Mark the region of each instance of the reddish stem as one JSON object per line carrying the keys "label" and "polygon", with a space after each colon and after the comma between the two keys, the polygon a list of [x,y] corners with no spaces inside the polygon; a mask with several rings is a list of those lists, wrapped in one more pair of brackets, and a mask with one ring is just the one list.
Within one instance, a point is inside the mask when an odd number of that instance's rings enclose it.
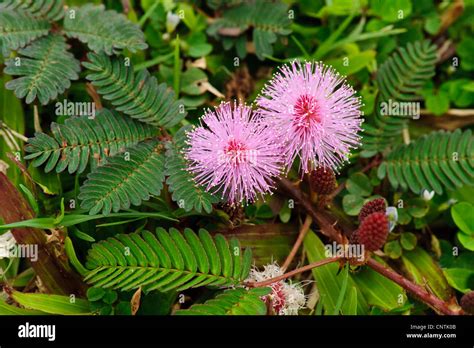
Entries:
{"label": "reddish stem", "polygon": [[294,186],[292,182],[287,179],[283,178],[279,181],[280,188],[287,192],[290,196],[297,200],[299,203],[320,227],[323,234],[339,243],[341,243],[343,240],[342,236],[340,232],[334,228],[334,222],[329,217],[326,212],[322,211],[317,211],[313,206],[310,200],[302,193],[300,189]]}
{"label": "reddish stem", "polygon": [[450,308],[445,302],[437,297],[431,293],[427,292],[424,288],[419,285],[412,282],[401,275],[397,273],[393,270],[381,264],[373,259],[368,259],[367,265],[374,270],[387,278],[393,281],[415,296],[438,312],[448,315],[454,315],[463,314],[463,310],[454,310]]}
{"label": "reddish stem", "polygon": [[252,287],[264,287],[276,282],[286,279],[295,275],[312,269],[318,267],[337,261],[341,258],[337,257],[328,258],[312,263],[300,268],[294,270],[277,277],[272,278],[261,282],[250,282],[245,285]]}
{"label": "reddish stem", "polygon": [[307,215],[302,227],[301,228],[297,239],[290,253],[286,259],[282,267],[281,267],[283,271],[285,271],[291,263],[300,247],[310,227],[313,220],[311,216]]}
{"label": "reddish stem", "polygon": [[[37,254],[30,258],[32,268],[35,270],[36,276],[40,278],[43,286],[50,293],[66,295],[75,294],[84,295],[86,291],[86,286],[81,280],[77,274],[73,272],[65,259],[57,255],[57,251],[54,244],[47,241],[46,235],[43,230],[25,227],[23,228],[16,228],[11,231],[15,239],[18,244],[28,244],[36,246]],[[0,172],[0,218],[2,218],[5,224],[31,219],[34,217],[32,210],[28,203],[4,174]]]}

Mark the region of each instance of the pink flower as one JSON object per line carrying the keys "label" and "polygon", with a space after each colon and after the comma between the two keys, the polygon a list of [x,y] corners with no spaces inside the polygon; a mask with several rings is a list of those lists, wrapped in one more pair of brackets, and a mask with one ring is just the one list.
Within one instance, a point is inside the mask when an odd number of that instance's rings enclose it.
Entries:
{"label": "pink flower", "polygon": [[282,149],[277,137],[273,130],[262,124],[259,116],[254,114],[251,108],[242,104],[232,103],[222,103],[222,104],[213,111],[207,110],[202,118],[203,125],[195,128],[187,134],[189,147],[184,153],[189,162],[188,170],[194,173],[196,182],[215,192],[220,192],[225,199],[232,204],[239,203],[243,200],[252,201],[256,199],[257,195],[270,192],[272,185],[272,178],[277,176],[281,173],[282,163]]}
{"label": "pink flower", "polygon": [[336,171],[348,157],[350,149],[358,146],[360,137],[358,135],[362,121],[360,108],[361,104],[360,99],[354,96],[356,92],[346,84],[344,78],[329,67],[317,62],[304,62],[295,61],[290,65],[284,65],[268,84],[264,88],[261,96],[257,99],[257,103],[261,110],[262,115],[283,138],[285,142],[285,164],[288,171],[298,155],[300,159],[300,169],[302,173],[307,172],[319,166],[331,168]]}

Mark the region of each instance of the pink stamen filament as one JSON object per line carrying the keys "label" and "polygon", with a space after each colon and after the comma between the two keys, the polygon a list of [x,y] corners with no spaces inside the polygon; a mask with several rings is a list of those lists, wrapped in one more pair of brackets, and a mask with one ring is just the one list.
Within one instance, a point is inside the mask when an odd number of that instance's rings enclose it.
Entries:
{"label": "pink stamen filament", "polygon": [[316,100],[311,96],[307,94],[300,96],[294,106],[294,110],[295,120],[298,126],[303,127],[309,127],[312,122],[318,123],[321,121],[320,108]]}

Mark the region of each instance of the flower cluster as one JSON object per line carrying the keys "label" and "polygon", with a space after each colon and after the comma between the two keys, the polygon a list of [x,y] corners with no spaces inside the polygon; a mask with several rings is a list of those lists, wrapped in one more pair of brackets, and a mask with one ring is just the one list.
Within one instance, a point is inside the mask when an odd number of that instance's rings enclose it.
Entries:
{"label": "flower cluster", "polygon": [[361,103],[359,98],[354,97],[355,91],[345,83],[343,78],[331,68],[320,63],[294,61],[291,65],[284,65],[264,89],[261,97],[256,100],[262,111],[262,115],[282,136],[285,143],[285,164],[289,170],[296,157],[300,157],[300,168],[302,173],[307,172],[317,167],[328,167],[336,170],[347,157],[351,149],[359,145],[359,138],[358,134],[362,122],[360,109]]}
{"label": "flower cluster", "polygon": [[242,104],[224,102],[213,111],[206,111],[201,124],[188,133],[189,148],[185,152],[190,164],[188,170],[195,174],[196,182],[215,192],[220,192],[225,199],[232,204],[239,203],[243,200],[252,201],[260,194],[271,192],[273,180],[286,170],[290,170],[295,159],[299,156],[301,174],[320,167],[336,170],[348,156],[351,149],[359,145],[359,132],[362,121],[360,107],[360,99],[354,96],[355,91],[345,83],[343,78],[322,63],[301,63],[296,61],[289,65],[284,65],[263,90],[261,95],[257,100],[257,110],[253,111],[250,107]]}
{"label": "flower cluster", "polygon": [[[300,285],[283,281],[275,282],[270,285],[272,292],[263,298],[266,303],[271,306],[274,312],[279,315],[297,315],[299,310],[305,307],[306,299],[303,290]],[[265,266],[263,271],[258,271],[256,268],[251,270],[248,281],[259,282],[274,278],[283,274],[282,270],[277,264],[269,264]]]}

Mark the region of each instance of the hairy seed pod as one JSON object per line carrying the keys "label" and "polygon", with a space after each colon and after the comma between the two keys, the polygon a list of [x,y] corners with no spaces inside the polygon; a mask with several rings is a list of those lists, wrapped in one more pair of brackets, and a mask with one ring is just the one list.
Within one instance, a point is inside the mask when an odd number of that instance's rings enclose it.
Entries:
{"label": "hairy seed pod", "polygon": [[364,245],[366,249],[370,251],[374,251],[379,249],[385,244],[389,231],[389,222],[387,217],[384,213],[380,212],[376,212],[371,214],[364,219],[359,227],[357,234],[358,234],[358,240],[360,244]]}
{"label": "hairy seed pod", "polygon": [[384,212],[385,214],[386,208],[386,202],[384,198],[378,198],[366,203],[361,209],[359,215],[359,222],[361,222],[368,216],[373,213],[378,212]]}
{"label": "hairy seed pod", "polygon": [[311,187],[313,191],[319,194],[326,195],[331,194],[335,190],[336,186],[336,178],[333,170],[327,167],[319,167],[312,171],[310,175],[310,179]]}

